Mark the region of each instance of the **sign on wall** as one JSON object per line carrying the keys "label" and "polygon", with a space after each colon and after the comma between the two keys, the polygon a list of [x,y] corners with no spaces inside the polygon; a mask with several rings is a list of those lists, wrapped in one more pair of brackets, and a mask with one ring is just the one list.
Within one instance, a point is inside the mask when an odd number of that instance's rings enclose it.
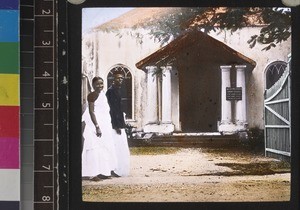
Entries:
{"label": "sign on wall", "polygon": [[226,99],[227,101],[236,100],[242,100],[242,87],[226,87]]}

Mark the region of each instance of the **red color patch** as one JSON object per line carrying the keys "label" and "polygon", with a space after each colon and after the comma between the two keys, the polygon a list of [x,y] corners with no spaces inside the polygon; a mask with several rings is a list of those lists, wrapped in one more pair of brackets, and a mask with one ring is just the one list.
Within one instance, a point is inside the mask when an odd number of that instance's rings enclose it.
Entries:
{"label": "red color patch", "polygon": [[19,138],[20,128],[20,115],[19,117],[20,111],[20,107],[18,106],[0,106],[0,137],[12,137]]}

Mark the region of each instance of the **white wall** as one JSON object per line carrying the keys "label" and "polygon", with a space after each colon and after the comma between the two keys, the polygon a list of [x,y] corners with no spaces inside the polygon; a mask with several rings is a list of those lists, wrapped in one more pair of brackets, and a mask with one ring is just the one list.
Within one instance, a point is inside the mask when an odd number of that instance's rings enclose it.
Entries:
{"label": "white wall", "polygon": [[146,112],[145,108],[147,96],[146,90],[146,73],[141,70],[136,68],[135,64],[142,59],[147,56],[151,54],[160,48],[159,44],[154,42],[150,37],[146,35],[144,30],[140,30],[141,35],[145,36],[143,40],[149,40],[141,42],[136,37],[131,35],[132,30],[125,29],[121,31],[123,36],[117,36],[117,33],[111,32],[103,32],[101,31],[86,35],[83,40],[83,60],[83,64],[88,62],[88,57],[87,53],[89,52],[84,46],[87,41],[95,42],[94,35],[96,36],[98,50],[94,53],[98,54],[98,59],[96,60],[98,68],[97,70],[90,66],[90,71],[94,72],[93,76],[97,75],[105,79],[105,91],[107,88],[106,79],[110,69],[117,64],[122,64],[128,67],[133,77],[133,81],[134,85],[133,89],[134,105],[134,121],[130,123],[139,128],[141,128],[146,122],[143,121]]}
{"label": "white wall", "polygon": [[[161,46],[148,36],[146,30],[139,30],[143,38],[142,40],[130,34],[134,30],[122,29],[122,38],[113,32],[96,32],[86,35],[83,39],[83,67],[93,72],[93,76],[96,74],[102,77],[106,80],[109,71],[115,64],[122,64],[127,66],[132,73],[134,85],[134,118],[135,122],[133,124],[139,128],[146,124],[144,120],[146,109],[147,90],[146,85],[146,73],[136,68],[135,64],[142,59],[159,49]],[[268,51],[261,51],[264,46],[257,44],[252,50],[247,43],[248,39],[253,35],[259,33],[260,27],[253,27],[240,30],[233,33],[226,31],[219,31],[209,34],[218,40],[223,42],[232,48],[255,61],[257,64],[252,73],[247,79],[247,117],[250,128],[256,126],[263,128],[264,124],[263,117],[263,104],[264,82],[264,71],[267,65],[272,62],[278,60],[287,61],[287,56],[291,51],[291,44],[289,40]],[[180,129],[179,114],[179,99],[178,76],[176,76],[176,71],[172,71],[172,119],[176,130]],[[91,49],[87,48],[85,43],[88,41],[94,43],[94,56],[89,55]]]}
{"label": "white wall", "polygon": [[261,27],[248,27],[250,28],[245,28],[232,33],[228,31],[217,31],[214,33],[209,34],[218,40],[223,42],[232,48],[255,61],[257,65],[256,66],[248,78],[247,82],[247,111],[248,111],[247,115],[249,127],[254,127],[256,126],[262,128],[264,127],[263,111],[264,106],[263,101],[264,103],[264,83],[265,85],[264,76],[264,71],[268,64],[272,62],[280,60],[287,62],[288,60],[287,56],[291,51],[291,39],[289,38],[288,40],[277,45],[278,46],[267,51],[261,51],[265,46],[258,44],[252,49],[249,46],[247,42],[252,35],[259,34]]}

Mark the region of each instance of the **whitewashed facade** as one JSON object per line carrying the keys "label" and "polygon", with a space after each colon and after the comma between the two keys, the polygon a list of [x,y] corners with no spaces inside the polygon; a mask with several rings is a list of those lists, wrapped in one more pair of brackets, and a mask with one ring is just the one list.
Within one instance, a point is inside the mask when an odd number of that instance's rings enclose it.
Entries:
{"label": "whitewashed facade", "polygon": [[[189,114],[197,106],[186,106],[184,110],[180,107],[184,98],[181,93],[188,93],[180,89],[179,73],[181,76],[181,80],[189,80],[189,78],[184,78],[183,74],[174,66],[170,65],[160,66],[149,66],[144,69],[138,69],[136,64],[143,59],[159,50],[162,46],[149,35],[147,30],[141,29],[121,29],[117,31],[107,31],[99,30],[84,35],[82,39],[82,70],[83,74],[82,85],[82,100],[84,105],[87,92],[87,78],[90,82],[92,77],[97,75],[107,80],[110,71],[115,68],[120,67],[130,71],[130,73],[131,91],[130,98],[133,102],[130,106],[131,112],[130,116],[127,120],[131,125],[136,126],[138,130],[146,132],[171,133],[174,132],[203,132],[222,131],[230,133],[244,130],[248,128],[257,127],[263,129],[264,125],[263,112],[263,107],[265,84],[265,71],[268,65],[275,61],[282,61],[287,62],[291,49],[291,39],[288,40],[267,51],[261,51],[264,46],[257,44],[253,49],[249,48],[247,41],[251,35],[258,34],[261,27],[247,27],[232,33],[228,31],[219,31],[209,34],[211,37],[221,42],[239,53],[252,60],[256,63],[255,67],[249,71],[242,63],[235,65],[228,65],[225,63],[215,68],[214,73],[208,74],[206,78],[203,78],[203,82],[209,83],[209,90],[216,88],[218,94],[212,98],[212,106],[208,102],[205,106],[206,112],[203,108],[203,114],[200,113],[186,117],[185,122],[194,128],[190,130],[181,124],[184,116]],[[237,87],[242,87],[243,99],[235,102],[227,101],[224,97],[224,88],[230,84],[230,69],[235,71],[235,78]],[[202,126],[201,129],[197,130],[197,122],[209,121],[209,113],[217,113],[213,121],[208,123],[209,127]],[[163,76],[153,74],[157,69],[162,70]],[[197,92],[205,94],[205,90],[202,89]],[[211,68],[211,66],[203,64],[204,68]],[[135,36],[137,31],[139,31],[139,37]],[[106,89],[108,84],[105,82]]]}

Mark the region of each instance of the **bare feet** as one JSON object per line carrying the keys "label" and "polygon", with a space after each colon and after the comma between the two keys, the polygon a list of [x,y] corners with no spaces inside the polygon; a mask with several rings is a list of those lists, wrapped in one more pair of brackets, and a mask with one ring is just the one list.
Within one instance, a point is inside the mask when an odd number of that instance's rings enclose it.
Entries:
{"label": "bare feet", "polygon": [[101,179],[97,176],[93,176],[95,177],[91,177],[90,180],[93,181],[101,181]]}
{"label": "bare feet", "polygon": [[114,177],[122,177],[120,176],[113,171],[111,171],[111,176]]}

